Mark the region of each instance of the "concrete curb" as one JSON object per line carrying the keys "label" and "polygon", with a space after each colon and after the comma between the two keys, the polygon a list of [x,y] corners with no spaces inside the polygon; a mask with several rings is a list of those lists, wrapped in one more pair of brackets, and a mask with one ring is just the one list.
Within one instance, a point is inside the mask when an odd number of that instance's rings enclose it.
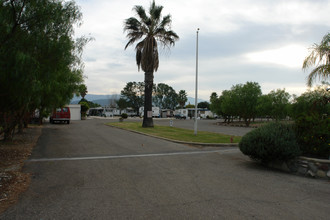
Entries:
{"label": "concrete curb", "polygon": [[108,126],[119,129],[135,133],[142,135],[143,135],[147,136],[164,140],[169,141],[175,143],[191,145],[197,146],[210,147],[238,147],[238,143],[204,143],[194,142],[180,141],[166,138],[152,135],[132,130],[122,128],[111,125],[105,124]]}

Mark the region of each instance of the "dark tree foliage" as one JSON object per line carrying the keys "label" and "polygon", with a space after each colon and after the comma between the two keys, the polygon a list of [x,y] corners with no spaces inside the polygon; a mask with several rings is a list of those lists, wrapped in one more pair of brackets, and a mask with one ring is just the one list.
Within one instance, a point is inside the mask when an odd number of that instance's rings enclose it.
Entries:
{"label": "dark tree foliage", "polygon": [[297,135],[297,139],[303,154],[306,156],[310,156],[319,158],[328,159],[330,155],[330,149],[329,145],[330,135],[329,131],[330,127],[330,93],[323,88],[319,88],[315,90],[307,92],[298,97],[292,105],[291,114],[295,122],[295,128]]}
{"label": "dark tree foliage", "polygon": [[235,117],[239,117],[244,119],[246,126],[248,126],[253,118],[257,116],[258,111],[257,107],[258,103],[258,100],[261,95],[261,90],[259,84],[255,82],[248,82],[244,85],[240,84],[235,85],[229,90],[224,90],[219,98],[216,93],[212,93],[210,100],[211,104],[210,106],[211,110],[217,114],[222,116],[225,120],[225,122],[229,122],[231,118]]}
{"label": "dark tree foliage", "polygon": [[101,107],[101,105],[97,103],[91,102],[93,101],[88,101],[87,99],[83,98],[77,103],[79,104],[83,103],[87,103],[88,107],[91,108]]}
{"label": "dark tree foliage", "polygon": [[184,90],[180,90],[178,94],[177,101],[180,106],[180,108],[184,108],[185,104],[187,101],[188,100],[186,91]]}
{"label": "dark tree foliage", "polygon": [[161,109],[170,109],[174,110],[175,108],[178,104],[178,95],[172,87],[164,83],[159,83],[159,84],[154,86],[154,92],[153,99],[153,103]]}
{"label": "dark tree foliage", "polygon": [[34,113],[35,109],[39,109],[40,115],[43,116],[53,108],[65,105],[72,97],[77,90],[79,84],[83,83],[81,56],[83,46],[87,43],[88,39],[82,38],[73,40],[74,24],[79,24],[82,15],[74,1],[27,0],[6,0],[0,2],[0,97],[0,132],[4,132],[4,140],[12,139],[17,124],[21,129],[23,122],[25,125],[29,115]]}
{"label": "dark tree foliage", "polygon": [[138,115],[139,111],[139,108],[143,106],[144,102],[144,89],[145,87],[143,82],[128,82],[121,92],[121,94],[122,98],[126,100],[127,106],[128,107],[132,107]]}
{"label": "dark tree foliage", "polygon": [[129,104],[126,100],[125,98],[121,98],[117,100],[116,103],[118,107],[120,110],[120,114],[121,112],[121,111],[128,107],[129,105]]}
{"label": "dark tree foliage", "polygon": [[203,102],[198,103],[197,107],[200,108],[205,109],[209,109],[210,107],[210,103],[209,103],[205,101]]}

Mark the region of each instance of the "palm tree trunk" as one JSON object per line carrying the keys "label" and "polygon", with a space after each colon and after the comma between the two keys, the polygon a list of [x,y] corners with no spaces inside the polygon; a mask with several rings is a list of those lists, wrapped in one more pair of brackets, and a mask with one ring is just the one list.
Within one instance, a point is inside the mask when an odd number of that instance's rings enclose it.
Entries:
{"label": "palm tree trunk", "polygon": [[[154,127],[152,115],[152,96],[153,80],[153,72],[145,72],[145,92],[144,111],[144,115],[142,127]],[[149,115],[149,118],[148,116],[148,112],[151,112]]]}

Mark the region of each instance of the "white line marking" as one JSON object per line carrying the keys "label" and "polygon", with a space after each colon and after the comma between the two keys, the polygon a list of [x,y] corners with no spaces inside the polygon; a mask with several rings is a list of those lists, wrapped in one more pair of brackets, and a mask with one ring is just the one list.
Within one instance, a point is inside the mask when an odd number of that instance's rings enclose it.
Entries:
{"label": "white line marking", "polygon": [[149,157],[169,156],[182,155],[187,155],[200,154],[215,153],[219,153],[223,154],[228,153],[234,153],[239,152],[237,148],[233,149],[220,150],[206,151],[197,151],[179,152],[165,153],[147,154],[127,155],[100,156],[82,157],[62,158],[50,158],[32,159],[25,161],[28,162],[41,162],[60,161],[66,161],[85,160],[89,160],[110,159],[130,158]]}

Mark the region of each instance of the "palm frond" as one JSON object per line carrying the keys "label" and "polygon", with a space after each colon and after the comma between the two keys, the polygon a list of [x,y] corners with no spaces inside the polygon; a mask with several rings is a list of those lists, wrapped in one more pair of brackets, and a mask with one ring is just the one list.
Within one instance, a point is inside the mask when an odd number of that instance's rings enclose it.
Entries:
{"label": "palm frond", "polygon": [[145,9],[141,6],[135,6],[133,9],[137,14],[142,22],[143,23],[145,23],[147,21],[148,17],[146,14]]}
{"label": "palm frond", "polygon": [[126,30],[127,34],[126,36],[129,40],[130,41],[126,44],[125,49],[129,46],[133,44],[141,38],[143,37],[144,33],[143,25],[142,25],[140,21],[133,17],[129,18],[124,21],[124,33]]}
{"label": "palm frond", "polygon": [[158,42],[165,47],[169,47],[174,45],[176,40],[180,39],[177,34],[171,30],[171,16],[167,14],[164,18],[161,15],[164,6],[157,6],[153,0],[149,9],[149,15],[147,15],[145,9],[141,6],[135,6],[133,9],[137,14],[136,18],[130,18],[124,21],[124,32],[127,32],[128,43],[126,44],[125,49],[129,46],[137,42],[138,42],[135,49],[136,51],[136,61],[139,71],[141,67],[144,72],[150,72],[157,71],[159,66],[158,47]]}
{"label": "palm frond", "polygon": [[136,18],[132,17],[129,18],[124,21],[124,31],[138,31],[140,26],[141,26],[141,24]]}
{"label": "palm frond", "polygon": [[303,63],[302,69],[305,70],[313,66],[316,66],[308,76],[307,79],[307,84],[309,87],[312,86],[313,81],[319,76],[320,79],[324,79],[325,81],[328,77],[329,79],[330,69],[330,33],[328,33],[328,34],[324,36],[320,44],[314,44],[312,48],[310,49],[310,53],[305,59]]}
{"label": "palm frond", "polygon": [[137,41],[143,37],[143,33],[141,32],[137,32],[135,33],[131,33],[127,34],[127,36],[129,39],[129,40],[125,47],[125,51],[127,48],[127,47],[133,44]]}
{"label": "palm frond", "polygon": [[169,15],[164,16],[162,20],[162,22],[161,22],[159,27],[161,28],[170,27],[172,21],[170,13]]}
{"label": "palm frond", "polygon": [[161,43],[164,48],[166,47],[170,47],[175,45],[175,40],[176,42],[179,38],[179,37],[175,32],[171,31],[160,30],[159,32],[160,33],[156,35],[157,40]]}
{"label": "palm frond", "polygon": [[136,52],[136,62],[138,67],[138,71],[140,71],[141,61],[142,54],[142,50],[141,49],[137,49]]}
{"label": "palm frond", "polygon": [[307,80],[307,84],[310,88],[311,87],[314,80],[315,80],[318,76],[320,80],[328,80],[326,79],[330,77],[330,65],[321,65],[317,67],[308,75]]}
{"label": "palm frond", "polygon": [[144,42],[144,40],[140,42],[136,45],[136,62],[138,67],[138,71],[140,71],[142,57],[142,53]]}
{"label": "palm frond", "polygon": [[149,11],[150,17],[153,21],[155,26],[156,25],[158,24],[161,17],[161,13],[163,9],[163,6],[159,6],[155,5],[155,1],[153,1],[151,5]]}
{"label": "palm frond", "polygon": [[303,63],[303,67],[301,67],[305,70],[311,66],[314,66],[318,57],[318,56],[315,55],[315,50],[312,50],[310,53],[305,59]]}

